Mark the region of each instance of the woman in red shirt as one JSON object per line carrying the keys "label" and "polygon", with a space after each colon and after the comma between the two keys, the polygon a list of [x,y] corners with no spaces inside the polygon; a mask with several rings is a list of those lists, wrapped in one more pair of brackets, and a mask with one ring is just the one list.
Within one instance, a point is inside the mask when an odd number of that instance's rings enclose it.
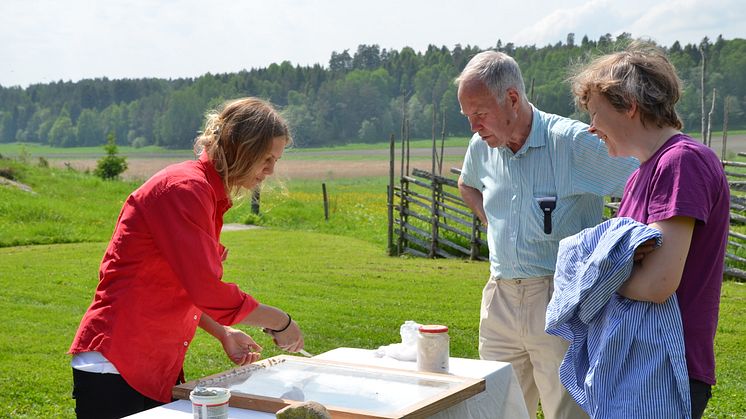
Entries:
{"label": "woman in red shirt", "polygon": [[100,266],[99,281],[92,303],[83,317],[71,347],[77,417],[121,417],[172,401],[171,388],[183,379],[182,366],[186,352],[198,326],[217,338],[232,361],[241,366],[258,360],[261,348],[249,335],[228,326],[238,323],[265,328],[280,348],[294,353],[303,348],[303,336],[297,324],[283,310],[260,303],[233,284],[222,281],[222,263],[228,252],[219,242],[224,213],[232,206],[230,196],[244,189],[252,189],[273,173],[274,166],[292,140],[286,123],[269,103],[253,98],[245,98],[226,103],[220,112],[208,114],[204,132],[196,139],[195,150],[200,159],[172,165],[158,172],[128,197],[121,211],[112,237]]}

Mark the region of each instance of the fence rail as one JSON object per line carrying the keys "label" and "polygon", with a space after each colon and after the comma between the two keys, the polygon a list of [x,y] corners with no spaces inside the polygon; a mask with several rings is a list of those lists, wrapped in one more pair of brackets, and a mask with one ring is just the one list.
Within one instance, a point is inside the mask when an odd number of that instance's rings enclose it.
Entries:
{"label": "fence rail", "polygon": [[399,202],[389,203],[393,213],[394,227],[393,232],[397,237],[394,254],[410,253],[417,256],[454,258],[464,256],[480,260],[487,260],[486,253],[487,244],[483,237],[486,233],[485,229],[460,197],[456,181],[415,168],[410,175],[404,175],[399,178],[399,185],[393,185],[393,198]]}

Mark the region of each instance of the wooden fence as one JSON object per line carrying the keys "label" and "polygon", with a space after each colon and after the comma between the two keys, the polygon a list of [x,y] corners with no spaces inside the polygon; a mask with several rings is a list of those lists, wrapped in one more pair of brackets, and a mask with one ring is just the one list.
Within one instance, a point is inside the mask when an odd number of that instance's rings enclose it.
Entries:
{"label": "wooden fence", "polygon": [[468,257],[472,259],[487,260],[486,255],[487,243],[483,238],[487,231],[460,197],[455,180],[413,168],[412,174],[401,176],[399,185],[393,187],[394,195],[399,201],[392,204],[395,213],[394,222],[394,232],[397,237],[395,254],[406,253],[424,257]]}
{"label": "wooden fence", "polygon": [[[746,225],[746,179],[746,163],[739,161],[732,161],[722,160],[728,178],[731,196],[730,207],[730,219],[731,227],[729,233],[728,247],[726,252],[725,259],[726,264],[725,269],[726,275],[737,278],[741,280],[746,280],[746,271],[742,268],[746,266],[746,258],[740,255],[746,254],[746,235],[734,230],[734,227]],[[746,157],[746,153],[738,153],[738,157]]]}
{"label": "wooden fence", "polygon": [[[460,197],[456,180],[435,173],[438,169],[435,162],[438,158],[434,145],[432,172],[413,168],[410,174],[408,156],[402,152],[402,168],[397,184],[394,177],[394,143],[392,138],[390,156],[391,160],[388,197],[389,219],[389,255],[409,254],[422,257],[444,257],[448,258],[467,257],[477,260],[488,260],[488,254],[485,228]],[[725,271],[727,276],[746,280],[746,243],[746,235],[734,230],[736,226],[746,226],[746,162],[722,160],[729,182],[731,196],[730,227],[728,247],[725,257],[726,264]],[[610,202],[606,205],[612,217],[618,206],[618,202]],[[459,169],[451,169],[451,173],[458,174]],[[746,153],[737,153],[741,157],[746,157]]]}

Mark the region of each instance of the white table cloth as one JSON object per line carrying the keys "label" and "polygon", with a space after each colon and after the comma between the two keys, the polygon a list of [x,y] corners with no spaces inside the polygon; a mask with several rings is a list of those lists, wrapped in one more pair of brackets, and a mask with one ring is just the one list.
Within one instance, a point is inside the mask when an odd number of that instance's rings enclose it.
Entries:
{"label": "white table cloth", "polygon": [[[510,364],[501,362],[458,358],[451,357],[449,361],[449,372],[454,375],[472,378],[485,378],[486,390],[430,417],[436,419],[521,419],[529,417],[518,382]],[[389,357],[377,358],[372,350],[352,348],[338,348],[316,356],[315,358],[327,360],[410,370],[416,370],[416,362],[400,361]],[[178,418],[182,419],[192,417],[191,401],[179,400],[127,417],[138,419],[154,418],[165,419]],[[228,417],[239,419],[266,419],[275,418],[275,414],[230,407]]]}

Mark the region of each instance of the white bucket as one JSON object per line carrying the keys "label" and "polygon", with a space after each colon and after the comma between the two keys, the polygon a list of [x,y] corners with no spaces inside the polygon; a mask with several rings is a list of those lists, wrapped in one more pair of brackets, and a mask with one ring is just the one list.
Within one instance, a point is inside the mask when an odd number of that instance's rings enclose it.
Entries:
{"label": "white bucket", "polygon": [[196,387],[190,394],[190,399],[192,403],[193,419],[228,419],[228,404],[230,397],[230,392],[227,388],[213,387]]}

